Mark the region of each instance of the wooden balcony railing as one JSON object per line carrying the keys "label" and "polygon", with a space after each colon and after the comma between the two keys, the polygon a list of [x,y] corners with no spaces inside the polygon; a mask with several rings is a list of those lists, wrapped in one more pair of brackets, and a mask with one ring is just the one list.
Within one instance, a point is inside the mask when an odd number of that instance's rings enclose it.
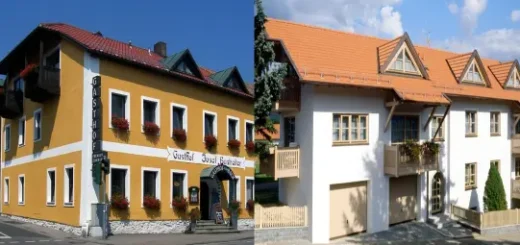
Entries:
{"label": "wooden balcony railing", "polygon": [[282,90],[280,100],[276,102],[275,107],[275,111],[280,112],[290,112],[299,111],[300,109],[301,86],[300,85],[296,78],[285,78],[284,83],[285,89]]}
{"label": "wooden balcony railing", "polygon": [[438,158],[438,154],[432,155],[428,154],[424,154],[420,157],[418,159],[414,159],[410,156],[404,153],[401,145],[385,145],[384,154],[384,164],[385,174],[395,177],[418,174],[425,171],[439,170]]}
{"label": "wooden balcony railing", "polygon": [[520,179],[515,179],[512,184],[512,189],[511,187],[512,194],[512,198],[520,199]]}
{"label": "wooden balcony railing", "polygon": [[39,70],[35,75],[26,80],[26,91],[25,96],[33,101],[41,103],[56,96],[60,95],[60,69],[52,67],[43,66]]}
{"label": "wooden balcony railing", "polygon": [[279,148],[275,147],[272,154],[266,159],[260,163],[260,172],[274,177],[275,181],[276,179],[281,178],[299,177],[300,163],[300,149],[297,147]]}
{"label": "wooden balcony railing", "polygon": [[9,90],[3,90],[5,91],[0,94],[0,116],[4,118],[11,119],[15,119],[20,117],[23,113],[23,93],[20,91],[11,90],[7,89]]}
{"label": "wooden balcony railing", "polygon": [[520,154],[520,137],[519,137],[515,135],[516,136],[511,137],[512,154]]}

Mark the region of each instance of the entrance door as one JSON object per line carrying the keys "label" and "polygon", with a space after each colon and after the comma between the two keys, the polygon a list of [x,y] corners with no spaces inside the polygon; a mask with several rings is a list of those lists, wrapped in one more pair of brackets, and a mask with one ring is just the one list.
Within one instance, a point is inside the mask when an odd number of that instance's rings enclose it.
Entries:
{"label": "entrance door", "polygon": [[329,227],[331,239],[346,236],[353,233],[357,233],[365,231],[367,226],[367,186],[366,182],[358,182],[356,183],[338,184],[330,186],[330,227]]}
{"label": "entrance door", "polygon": [[442,185],[443,187],[442,181],[442,177],[441,173],[436,173],[433,178],[432,183],[432,187],[431,206],[431,210],[432,214],[441,212],[443,203],[442,200]]}
{"label": "entrance door", "polygon": [[389,223],[394,224],[416,219],[416,207],[417,185],[417,175],[413,175],[409,176],[405,176],[396,178],[390,178],[390,201],[389,206],[390,210],[390,216]]}
{"label": "entrance door", "polygon": [[209,189],[208,185],[205,181],[201,181],[200,184],[200,203],[201,219],[204,220],[209,220],[209,201],[210,203]]}

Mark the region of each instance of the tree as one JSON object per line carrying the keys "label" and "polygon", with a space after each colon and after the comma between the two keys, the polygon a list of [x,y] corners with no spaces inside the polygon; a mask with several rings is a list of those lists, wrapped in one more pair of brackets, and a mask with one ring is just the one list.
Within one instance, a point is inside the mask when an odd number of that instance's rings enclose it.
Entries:
{"label": "tree", "polygon": [[502,180],[500,175],[496,166],[492,165],[488,173],[488,178],[485,184],[484,197],[484,211],[490,211],[503,210],[507,209],[507,205],[506,196]]}
{"label": "tree", "polygon": [[255,93],[254,109],[255,117],[255,131],[263,134],[268,141],[268,143],[257,142],[256,147],[256,151],[262,159],[272,142],[269,134],[276,133],[270,114],[274,103],[280,99],[280,95],[283,88],[282,82],[287,73],[285,65],[273,65],[275,60],[274,43],[268,40],[265,28],[265,24],[267,19],[263,9],[261,0],[255,0],[256,12],[254,23],[255,49],[254,53],[255,65],[255,83],[254,87]]}

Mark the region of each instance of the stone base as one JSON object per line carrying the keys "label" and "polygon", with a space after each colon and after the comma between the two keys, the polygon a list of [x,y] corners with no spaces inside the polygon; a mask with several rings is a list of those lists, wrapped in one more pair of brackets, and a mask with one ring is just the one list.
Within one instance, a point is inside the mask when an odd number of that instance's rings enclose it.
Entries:
{"label": "stone base", "polygon": [[11,219],[23,222],[29,223],[46,227],[53,229],[62,231],[73,234],[79,236],[81,236],[82,232],[80,227],[76,227],[58,223],[53,222],[49,221],[40,220],[11,215],[5,214],[1,214],[1,216],[10,218]]}
{"label": "stone base", "polygon": [[[306,227],[299,227],[297,228],[287,228],[265,229],[259,229],[255,230],[255,244],[282,242],[309,241],[309,229]],[[301,242],[297,242],[296,244]]]}
{"label": "stone base", "polygon": [[89,230],[89,237],[100,238],[104,237],[103,236],[103,232],[102,227],[96,226],[92,227],[90,227]]}
{"label": "stone base", "polygon": [[[127,221],[110,221],[109,234],[155,234],[178,233],[183,233],[189,229],[190,221],[188,220],[159,221],[135,221],[129,220]],[[238,219],[238,230],[254,230],[254,219]]]}
{"label": "stone base", "polygon": [[254,219],[239,219],[238,222],[238,230],[254,230],[255,224]]}

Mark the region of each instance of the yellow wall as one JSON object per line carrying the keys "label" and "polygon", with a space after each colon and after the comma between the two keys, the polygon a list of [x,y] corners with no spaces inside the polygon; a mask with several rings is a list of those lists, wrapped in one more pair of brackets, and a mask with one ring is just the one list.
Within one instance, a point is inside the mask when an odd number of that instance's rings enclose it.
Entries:
{"label": "yellow wall", "polygon": [[[81,189],[81,151],[29,163],[17,165],[2,169],[2,188],[4,185],[4,178],[9,177],[9,203],[5,204],[3,199],[4,197],[3,188],[1,193],[2,199],[2,213],[37,219],[47,220],[74,226],[79,226],[80,197]],[[64,202],[64,165],[74,164],[74,206],[70,207],[65,207]],[[55,206],[46,206],[47,197],[46,189],[47,181],[47,168],[56,168],[56,202]],[[25,205],[18,205],[18,176],[25,173]]]}
{"label": "yellow wall", "polygon": [[[2,155],[2,159],[9,160],[14,159],[57,147],[80,141],[82,136],[82,119],[83,77],[83,50],[78,46],[66,41],[61,41],[61,71],[60,75],[61,93],[60,97],[53,99],[42,104],[34,102],[28,99],[24,99],[24,114],[26,118],[26,133],[24,146],[18,146],[18,119],[4,119],[4,125],[11,124],[11,135],[10,150]],[[34,123],[33,116],[34,111],[41,108],[42,110],[42,140],[34,142],[34,132],[33,127]]]}

